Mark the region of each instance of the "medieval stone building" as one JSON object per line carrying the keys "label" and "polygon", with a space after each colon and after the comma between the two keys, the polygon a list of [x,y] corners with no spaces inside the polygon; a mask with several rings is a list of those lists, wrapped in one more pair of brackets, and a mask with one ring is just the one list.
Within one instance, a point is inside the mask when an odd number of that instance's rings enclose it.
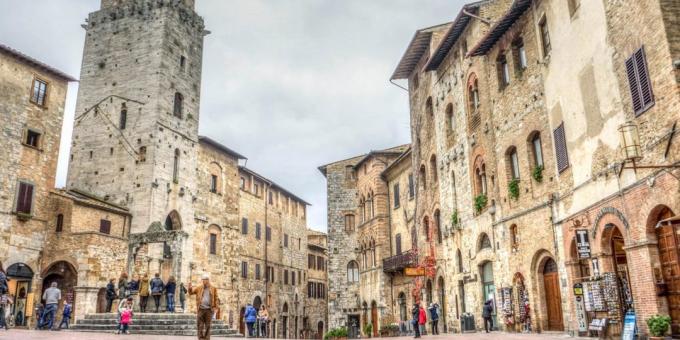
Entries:
{"label": "medieval stone building", "polygon": [[327,328],[328,322],[327,301],[328,273],[328,245],[327,234],[308,229],[307,234],[308,257],[307,274],[307,301],[306,299],[303,321],[303,330],[307,336],[306,338],[322,338]]}

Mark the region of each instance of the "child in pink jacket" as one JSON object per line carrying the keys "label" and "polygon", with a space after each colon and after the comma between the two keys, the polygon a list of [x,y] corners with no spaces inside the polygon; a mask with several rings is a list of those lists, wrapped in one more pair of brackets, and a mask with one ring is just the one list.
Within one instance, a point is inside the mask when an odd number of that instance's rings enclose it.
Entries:
{"label": "child in pink jacket", "polygon": [[121,313],[120,326],[120,330],[122,333],[129,334],[129,330],[128,329],[132,319],[133,313],[132,309],[128,307],[124,307],[124,308]]}

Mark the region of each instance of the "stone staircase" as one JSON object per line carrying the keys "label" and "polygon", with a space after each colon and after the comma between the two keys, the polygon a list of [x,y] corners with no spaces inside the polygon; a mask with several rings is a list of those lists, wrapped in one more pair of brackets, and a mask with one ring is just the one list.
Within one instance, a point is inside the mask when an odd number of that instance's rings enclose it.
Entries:
{"label": "stone staircase", "polygon": [[[192,336],[196,336],[197,332],[196,318],[196,314],[168,313],[135,313],[129,328],[131,334],[179,335]],[[74,331],[87,332],[115,332],[117,323],[117,313],[98,313],[96,314],[87,314],[84,319],[79,320],[70,328]],[[220,337],[242,337],[237,331],[232,329],[221,320],[212,320],[211,336]]]}

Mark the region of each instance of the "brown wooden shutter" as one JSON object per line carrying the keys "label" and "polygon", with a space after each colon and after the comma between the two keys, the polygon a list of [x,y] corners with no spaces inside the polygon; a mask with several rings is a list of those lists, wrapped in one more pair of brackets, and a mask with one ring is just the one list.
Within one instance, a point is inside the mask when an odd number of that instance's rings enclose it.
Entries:
{"label": "brown wooden shutter", "polygon": [[563,121],[554,131],[554,137],[555,151],[558,171],[560,173],[569,167],[569,163],[564,127]]}
{"label": "brown wooden shutter", "polygon": [[626,70],[631,96],[633,109],[636,116],[641,114],[644,112],[654,104],[654,99],[645,56],[644,47],[641,47],[629,58],[625,62]]}
{"label": "brown wooden shutter", "polygon": [[100,222],[100,232],[106,234],[110,234],[111,228],[111,223],[109,220],[101,219]]}
{"label": "brown wooden shutter", "polygon": [[32,209],[33,189],[33,185],[26,183],[21,182],[19,185],[19,190],[18,194],[16,207],[16,211],[21,213],[30,214]]}

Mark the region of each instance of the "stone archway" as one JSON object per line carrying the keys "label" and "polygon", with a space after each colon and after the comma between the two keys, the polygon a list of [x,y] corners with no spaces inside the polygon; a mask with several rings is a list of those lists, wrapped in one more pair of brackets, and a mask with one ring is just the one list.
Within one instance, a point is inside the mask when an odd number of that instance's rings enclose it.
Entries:
{"label": "stone archway", "polygon": [[[73,305],[72,315],[76,315],[76,306],[75,302],[76,298],[75,289],[77,285],[77,270],[72,264],[66,261],[58,261],[49,265],[45,271],[42,274],[43,279],[42,284],[42,290],[40,293],[40,297],[42,297],[44,293],[53,283],[57,283],[57,288],[61,289],[62,299],[59,304],[55,318],[60,317],[61,315],[64,302],[69,302]],[[41,300],[44,305],[45,301]]]}
{"label": "stone archway", "polygon": [[[178,214],[173,210],[166,219],[166,225],[159,222],[153,222],[149,227],[147,231],[143,233],[135,233],[129,235],[128,256],[128,273],[132,273],[136,263],[146,263],[149,270],[156,269],[156,272],[162,273],[161,278],[167,280],[169,276],[174,276],[177,280],[182,281],[186,278],[182,276],[182,248],[189,235],[181,229],[181,220]],[[148,250],[143,254],[138,254],[141,247],[143,247]],[[150,267],[152,263],[155,267]],[[193,274],[190,271],[189,276]]]}
{"label": "stone archway", "polygon": [[28,306],[28,294],[34,290],[33,283],[34,272],[27,264],[21,263],[15,263],[7,267],[6,273],[9,280],[8,283],[9,294],[15,297],[13,309],[12,313],[14,317],[16,326],[26,326],[28,322],[26,314],[28,310],[32,306]]}

